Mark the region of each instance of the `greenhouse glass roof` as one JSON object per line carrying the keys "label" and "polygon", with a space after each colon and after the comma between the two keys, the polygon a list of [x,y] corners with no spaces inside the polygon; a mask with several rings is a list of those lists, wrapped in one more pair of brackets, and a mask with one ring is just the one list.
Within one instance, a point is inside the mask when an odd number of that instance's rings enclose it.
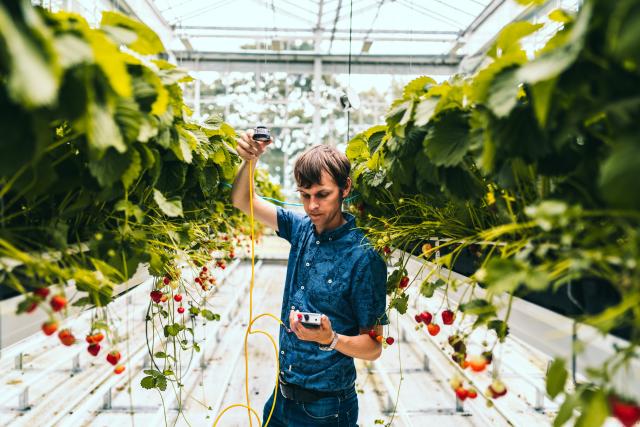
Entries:
{"label": "greenhouse glass roof", "polygon": [[197,0],[155,0],[154,4],[165,20],[174,30],[177,37],[169,48],[173,50],[222,51],[238,52],[256,50],[269,50],[278,52],[297,51],[309,51],[325,54],[348,54],[350,36],[352,53],[434,55],[450,53],[459,39],[492,2],[488,0],[458,0],[454,2],[440,0]]}

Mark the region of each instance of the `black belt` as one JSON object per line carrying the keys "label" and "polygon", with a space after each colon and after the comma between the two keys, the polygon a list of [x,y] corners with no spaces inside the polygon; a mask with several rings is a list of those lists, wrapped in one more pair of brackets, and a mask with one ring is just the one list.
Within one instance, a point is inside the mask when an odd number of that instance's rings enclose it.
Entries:
{"label": "black belt", "polygon": [[306,403],[313,402],[325,397],[337,397],[344,398],[354,390],[350,389],[338,391],[320,391],[303,388],[303,387],[285,382],[280,375],[279,382],[279,389],[282,396],[286,398],[297,402]]}

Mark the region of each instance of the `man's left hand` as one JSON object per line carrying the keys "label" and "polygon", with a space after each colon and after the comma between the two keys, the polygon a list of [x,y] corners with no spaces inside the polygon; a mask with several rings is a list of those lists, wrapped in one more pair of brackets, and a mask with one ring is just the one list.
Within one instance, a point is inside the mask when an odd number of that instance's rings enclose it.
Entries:
{"label": "man's left hand", "polygon": [[323,345],[329,345],[333,336],[333,332],[331,322],[327,316],[323,314],[321,317],[321,323],[320,328],[308,328],[302,325],[300,320],[298,317],[298,311],[290,310],[289,322],[290,328],[300,340],[307,341],[313,341]]}

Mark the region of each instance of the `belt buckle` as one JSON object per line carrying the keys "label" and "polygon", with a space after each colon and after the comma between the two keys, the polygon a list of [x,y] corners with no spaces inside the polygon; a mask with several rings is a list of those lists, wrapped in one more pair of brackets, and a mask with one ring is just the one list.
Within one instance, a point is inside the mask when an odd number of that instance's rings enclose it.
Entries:
{"label": "belt buckle", "polygon": [[283,378],[279,378],[279,386],[280,392],[283,397],[287,399],[293,399],[292,393],[292,389],[289,385],[288,383],[284,382],[285,381],[281,379]]}

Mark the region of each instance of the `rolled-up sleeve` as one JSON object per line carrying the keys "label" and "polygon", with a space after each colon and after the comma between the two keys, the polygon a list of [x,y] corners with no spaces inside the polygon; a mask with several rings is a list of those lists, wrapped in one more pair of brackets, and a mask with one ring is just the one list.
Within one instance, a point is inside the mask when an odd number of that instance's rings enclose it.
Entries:
{"label": "rolled-up sleeve", "polygon": [[351,302],[360,329],[369,329],[377,325],[385,325],[389,323],[386,313],[386,294],[387,266],[380,256],[374,250],[368,250],[356,265],[356,270],[351,295]]}

